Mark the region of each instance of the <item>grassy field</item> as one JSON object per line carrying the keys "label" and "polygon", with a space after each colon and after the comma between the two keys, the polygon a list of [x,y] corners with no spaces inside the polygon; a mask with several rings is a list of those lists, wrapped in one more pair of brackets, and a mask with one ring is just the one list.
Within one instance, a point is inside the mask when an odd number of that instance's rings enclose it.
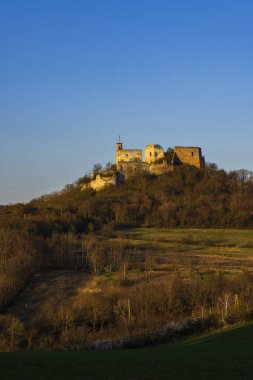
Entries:
{"label": "grassy field", "polygon": [[[128,286],[145,281],[148,276],[152,277],[153,281],[167,278],[171,273],[176,272],[186,279],[197,273],[203,277],[210,274],[219,272],[228,276],[234,276],[242,272],[253,272],[253,233],[249,230],[164,229],[163,229],[124,229],[115,240],[123,238],[126,244],[132,247],[130,263],[127,275]],[[8,313],[18,317],[25,326],[39,314],[47,305],[62,301],[72,304],[86,292],[100,291],[105,293],[119,288],[122,281],[122,272],[103,273],[99,276],[74,271],[60,270],[49,270],[34,275],[15,301],[8,309]],[[145,266],[145,260],[148,256],[153,258],[151,265],[151,275],[144,270]],[[195,315],[199,316],[199,310],[195,310]]]}
{"label": "grassy field", "polygon": [[[165,345],[142,349],[80,352],[76,351],[18,352],[0,354],[0,380],[48,380],[52,379],[91,380],[121,380],[190,379],[228,379],[249,380],[253,379],[253,324]],[[145,229],[123,229],[114,240],[124,240],[133,260],[137,260],[136,270],[130,266],[127,276],[129,287],[137,281],[143,281],[147,274],[142,268],[146,256],[153,256],[154,260],[151,276],[153,280],[170,276],[171,271],[180,271],[188,278],[195,272],[202,274],[220,272],[230,276],[242,272],[253,272],[253,233],[249,230]],[[35,275],[16,301],[9,309],[9,313],[18,316],[23,322],[37,314],[41,306],[57,294],[61,299],[70,300],[85,290],[101,289],[105,291],[113,286],[117,289],[122,278],[122,273],[104,273],[99,276],[86,275],[82,272],[55,271]]]}
{"label": "grassy field", "polygon": [[193,239],[198,240],[213,239],[235,244],[248,242],[253,244],[253,235],[252,230],[235,229],[167,229],[145,228],[139,228],[137,229],[125,229],[124,232],[137,237],[148,239],[164,239],[169,241],[175,239],[173,240],[178,240],[186,236],[192,236]]}
{"label": "grassy field", "polygon": [[240,380],[251,380],[253,376],[253,325],[246,326],[232,329],[218,333],[190,339],[175,343],[142,349],[106,351],[72,352],[67,351],[57,352],[38,352],[4,353],[0,354],[1,380],[47,380],[60,379],[83,380],[127,380],[134,379],[143,380],[190,379],[195,380],[200,379],[215,380],[219,379]]}
{"label": "grassy field", "polygon": [[191,266],[196,270],[203,273],[210,272],[217,272],[232,273],[245,271],[249,272],[253,272],[253,233],[251,230],[211,229],[155,229],[150,228],[146,229],[125,229],[123,233],[127,240],[131,245],[136,247],[136,250],[140,249],[139,255],[152,255],[156,260],[156,270],[184,270]]}

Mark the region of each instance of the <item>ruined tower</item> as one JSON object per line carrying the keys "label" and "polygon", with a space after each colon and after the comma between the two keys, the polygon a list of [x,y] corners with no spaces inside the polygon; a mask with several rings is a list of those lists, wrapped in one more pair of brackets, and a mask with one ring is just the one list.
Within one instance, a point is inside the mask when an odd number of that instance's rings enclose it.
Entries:
{"label": "ruined tower", "polygon": [[134,162],[132,161],[138,162],[142,162],[142,150],[138,149],[123,149],[123,143],[119,141],[120,142],[116,143],[116,165],[118,169],[120,167],[119,163],[122,162]]}

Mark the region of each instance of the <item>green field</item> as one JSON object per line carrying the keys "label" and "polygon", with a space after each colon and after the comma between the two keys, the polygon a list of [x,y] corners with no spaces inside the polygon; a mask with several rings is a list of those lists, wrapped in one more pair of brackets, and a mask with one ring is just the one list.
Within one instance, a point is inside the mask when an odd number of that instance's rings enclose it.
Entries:
{"label": "green field", "polygon": [[134,379],[138,380],[171,379],[179,380],[184,379],[208,379],[251,380],[253,376],[253,324],[217,333],[190,339],[175,343],[142,349],[103,351],[75,352],[64,351],[60,352],[38,352],[4,353],[0,354],[1,380],[48,380],[52,379],[91,380],[113,380]]}
{"label": "green field", "polygon": [[124,232],[128,233],[133,236],[148,239],[164,239],[169,241],[172,240],[178,240],[186,236],[192,236],[193,239],[200,240],[211,239],[238,244],[241,243],[249,242],[253,244],[253,230],[233,229],[173,229],[139,228],[137,229],[125,229]]}
{"label": "green field", "polygon": [[225,229],[164,229],[142,228],[138,229],[133,229],[125,230],[125,232],[129,238],[142,242],[152,242],[157,243],[165,247],[175,247],[181,245],[188,245],[212,249],[214,247],[221,248],[223,252],[229,253],[229,249],[233,252],[253,255],[253,230]]}
{"label": "green field", "polygon": [[124,229],[121,235],[126,237],[128,243],[140,250],[139,254],[143,256],[148,255],[152,255],[156,261],[156,270],[183,271],[190,266],[201,273],[214,272],[234,273],[241,272],[253,272],[253,234],[252,230],[227,229],[168,229],[140,228],[138,229]]}

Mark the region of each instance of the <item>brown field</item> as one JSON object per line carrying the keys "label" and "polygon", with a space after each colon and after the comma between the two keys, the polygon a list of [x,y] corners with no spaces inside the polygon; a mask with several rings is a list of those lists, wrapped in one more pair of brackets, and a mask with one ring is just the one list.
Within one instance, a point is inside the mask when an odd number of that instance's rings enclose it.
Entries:
{"label": "brown field", "polygon": [[[127,267],[127,280],[130,287],[147,280],[149,276],[155,282],[165,278],[175,272],[185,278],[197,273],[202,277],[206,275],[219,272],[228,276],[244,272],[253,272],[253,235],[251,230],[176,230],[151,229],[129,229],[118,232],[112,241],[120,241],[124,243],[129,253],[129,261]],[[8,314],[17,316],[24,324],[29,323],[41,313],[45,313],[47,308],[54,307],[58,304],[74,305],[81,301],[84,294],[116,291],[122,287],[122,271],[114,272],[106,271],[100,275],[68,270],[49,270],[33,275],[23,290],[7,310]]]}

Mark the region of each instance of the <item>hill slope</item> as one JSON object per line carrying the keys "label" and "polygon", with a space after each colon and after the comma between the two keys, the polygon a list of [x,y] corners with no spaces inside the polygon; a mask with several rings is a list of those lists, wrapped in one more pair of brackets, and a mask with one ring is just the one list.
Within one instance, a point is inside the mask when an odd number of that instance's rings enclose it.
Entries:
{"label": "hill slope", "polygon": [[[252,262],[252,241],[249,230],[236,229],[226,230],[231,227],[253,227],[253,182],[243,181],[234,173],[228,174],[221,170],[198,170],[188,167],[181,167],[170,173],[159,176],[137,176],[118,187],[109,187],[98,193],[91,190],[81,191],[81,180],[58,193],[36,199],[26,204],[19,204],[0,208],[0,349],[14,351],[18,349],[73,349],[73,339],[77,349],[98,340],[139,336],[144,337],[165,328],[169,322],[187,320],[193,316],[200,319],[199,331],[203,331],[205,327],[252,320],[253,311],[252,298],[253,281]],[[216,231],[209,228],[222,226],[227,229]],[[141,231],[132,226],[141,226]],[[87,287],[84,293],[78,291]]]}
{"label": "hill slope", "polygon": [[200,228],[251,228],[253,224],[253,182],[240,179],[236,173],[227,173],[222,170],[214,170],[206,169],[200,170],[190,167],[179,167],[174,171],[160,176],[140,175],[127,181],[122,185],[118,187],[111,186],[99,192],[89,189],[81,192],[82,178],[73,185],[68,185],[63,191],[36,199],[24,205],[20,204],[10,206],[0,207],[0,226],[11,226],[30,234],[49,237],[54,233],[63,233],[70,232],[81,233],[104,227],[105,225],[116,226],[160,227],[165,228],[183,227]]}

